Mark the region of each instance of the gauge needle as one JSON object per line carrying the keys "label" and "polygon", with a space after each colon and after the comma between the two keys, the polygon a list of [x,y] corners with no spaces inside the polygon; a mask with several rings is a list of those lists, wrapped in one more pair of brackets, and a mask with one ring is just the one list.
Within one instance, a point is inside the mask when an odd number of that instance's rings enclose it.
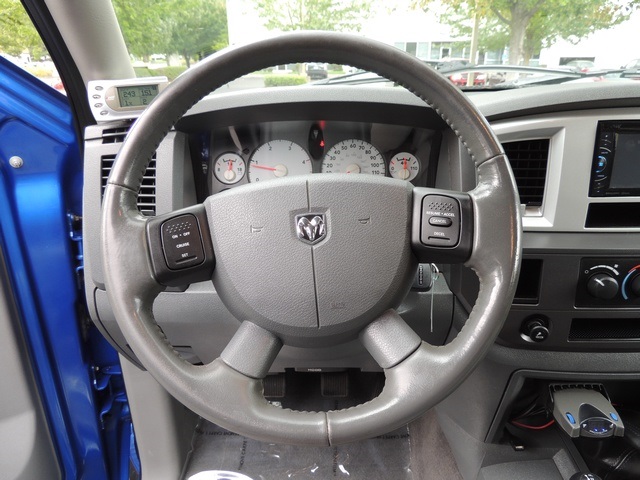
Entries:
{"label": "gauge needle", "polygon": [[253,163],[252,168],[256,168],[265,170],[272,171],[276,177],[283,177],[287,175],[288,174],[288,170],[285,165],[279,164],[274,167],[270,167],[261,165],[254,164]]}
{"label": "gauge needle", "polygon": [[231,181],[235,179],[236,173],[232,170],[233,166],[233,160],[229,160],[228,163],[228,167],[226,171],[224,172],[224,176],[227,181]]}
{"label": "gauge needle", "polygon": [[256,168],[275,172],[278,169],[276,168],[254,164],[253,163],[252,168]]}

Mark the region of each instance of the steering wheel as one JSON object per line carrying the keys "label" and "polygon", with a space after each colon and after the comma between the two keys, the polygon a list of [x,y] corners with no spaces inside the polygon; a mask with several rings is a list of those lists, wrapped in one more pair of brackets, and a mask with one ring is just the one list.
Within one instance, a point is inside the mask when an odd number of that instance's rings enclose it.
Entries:
{"label": "steering wheel", "polygon": [[[495,339],[511,305],[519,271],[521,227],[516,187],[506,156],[485,119],[456,87],[416,58],[389,46],[354,35],[305,31],[219,52],[177,78],[141,115],[126,138],[110,175],[104,197],[101,239],[106,289],[111,307],[124,336],[142,364],[176,398],[199,415],[234,432],[267,442],[321,445],[339,444],[383,434],[414,420],[453,391],[473,369]],[[140,215],[135,204],[144,171],[161,140],[186,111],[209,92],[247,73],[275,65],[308,61],[347,64],[377,73],[408,89],[437,111],[466,147],[477,171],[477,187],[468,193],[412,187],[409,182],[370,175],[315,174],[246,185],[207,198],[202,204],[151,219]],[[322,412],[291,411],[269,404],[262,395],[262,380],[283,344],[305,347],[340,344],[357,337],[385,372],[385,385],[378,398],[346,410]],[[206,365],[192,365],[179,357],[153,318],[153,301],[166,286],[212,279],[223,303],[242,324],[219,358]],[[438,348],[422,341],[394,310],[408,292],[418,261],[464,263],[475,271],[480,281],[479,295],[465,325],[453,341]]]}

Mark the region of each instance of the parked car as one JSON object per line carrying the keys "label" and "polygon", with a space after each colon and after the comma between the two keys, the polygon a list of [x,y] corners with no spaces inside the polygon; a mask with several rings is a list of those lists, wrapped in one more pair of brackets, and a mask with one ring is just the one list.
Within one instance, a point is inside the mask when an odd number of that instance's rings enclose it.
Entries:
{"label": "parked car", "polygon": [[[176,22],[162,23],[171,10],[151,3],[117,3],[119,18],[110,0],[23,1],[26,22],[34,21],[63,81],[66,96],[0,57],[0,380],[1,479],[123,480],[336,478],[573,480],[638,478],[640,417],[640,83],[627,79],[575,84],[564,80],[591,78],[589,73],[528,70],[539,77],[520,85],[508,77],[519,67],[504,67],[504,89],[466,93],[451,82],[454,70],[437,70],[393,46],[362,35],[321,31],[276,33],[263,40],[237,44],[205,58],[170,82],[163,75],[136,78],[129,53],[146,36],[123,38],[135,19],[147,34],[155,24],[170,27],[219,3],[175,2]],[[326,64],[351,65],[364,71],[364,80],[264,89],[257,84],[271,65],[301,65],[326,72]],[[260,17],[259,2],[246,2],[242,23]],[[252,88],[228,90],[218,88],[246,74]],[[379,77],[389,78],[390,88],[370,86]],[[168,50],[153,43],[150,52]]]}
{"label": "parked car", "polygon": [[636,70],[640,69],[640,59],[634,59],[625,65],[621,67],[622,69],[629,70]]}
{"label": "parked car", "polygon": [[308,76],[311,80],[315,80],[326,79],[328,76],[328,71],[327,64],[319,63],[306,63],[306,72]]}
{"label": "parked car", "polygon": [[569,67],[575,71],[582,72],[587,72],[595,69],[595,65],[593,61],[587,60],[574,60],[567,63],[566,66]]}

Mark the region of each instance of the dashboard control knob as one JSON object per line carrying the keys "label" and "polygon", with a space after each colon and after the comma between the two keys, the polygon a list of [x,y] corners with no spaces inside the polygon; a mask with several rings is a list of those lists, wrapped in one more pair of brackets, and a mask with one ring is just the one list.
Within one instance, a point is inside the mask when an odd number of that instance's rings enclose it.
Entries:
{"label": "dashboard control knob", "polygon": [[637,297],[640,297],[640,275],[636,275],[633,279],[630,284],[630,289],[631,293]]}
{"label": "dashboard control knob", "polygon": [[545,341],[549,336],[550,332],[546,321],[541,318],[532,318],[523,322],[522,330],[522,334],[525,339],[531,341],[538,343]]}
{"label": "dashboard control knob", "polygon": [[602,478],[595,474],[591,473],[586,473],[578,472],[571,476],[569,480],[602,480],[600,479]]}
{"label": "dashboard control knob", "polygon": [[619,288],[618,281],[610,275],[606,273],[597,273],[590,277],[587,283],[587,289],[590,295],[597,298],[608,300],[613,299],[617,294]]}

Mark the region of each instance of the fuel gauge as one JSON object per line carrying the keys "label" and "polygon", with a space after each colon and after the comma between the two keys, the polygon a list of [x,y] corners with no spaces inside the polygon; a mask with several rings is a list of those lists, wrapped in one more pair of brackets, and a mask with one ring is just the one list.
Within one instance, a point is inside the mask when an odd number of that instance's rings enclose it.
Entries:
{"label": "fuel gauge", "polygon": [[233,153],[226,153],[219,156],[216,160],[214,166],[214,175],[220,182],[228,185],[237,183],[244,177],[246,170],[245,160],[240,155]]}
{"label": "fuel gauge", "polygon": [[409,181],[413,180],[419,174],[420,165],[417,157],[410,153],[406,152],[402,152],[393,156],[389,165],[389,170],[391,177]]}

